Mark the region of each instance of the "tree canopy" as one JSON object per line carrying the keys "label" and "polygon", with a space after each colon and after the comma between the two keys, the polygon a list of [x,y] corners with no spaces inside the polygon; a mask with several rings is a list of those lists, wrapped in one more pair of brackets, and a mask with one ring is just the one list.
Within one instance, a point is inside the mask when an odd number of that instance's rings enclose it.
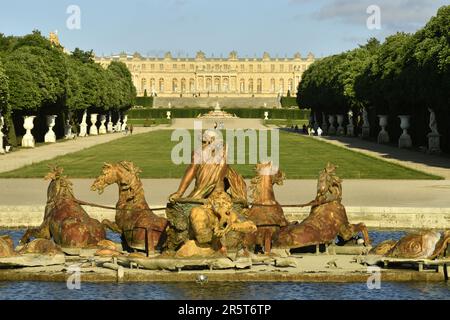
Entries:
{"label": "tree canopy", "polygon": [[312,109],[314,113],[341,114],[351,110],[360,114],[363,107],[370,111],[372,123],[376,122],[376,115],[387,114],[392,119],[402,114],[410,114],[417,125],[412,130],[419,128],[415,134],[421,144],[428,129],[425,124],[429,107],[440,114],[438,125],[443,133],[443,143],[450,151],[450,132],[448,124],[450,111],[450,6],[442,6],[423,28],[413,34],[397,33],[388,37],[381,44],[375,39],[371,39],[364,45],[346,52],[321,59],[313,63],[303,75],[297,95],[298,104]]}

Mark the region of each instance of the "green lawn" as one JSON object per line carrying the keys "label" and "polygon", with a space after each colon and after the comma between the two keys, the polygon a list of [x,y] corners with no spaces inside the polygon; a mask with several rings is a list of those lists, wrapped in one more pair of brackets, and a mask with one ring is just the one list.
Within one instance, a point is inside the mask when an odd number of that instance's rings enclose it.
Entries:
{"label": "green lawn", "polygon": [[269,120],[265,120],[264,123],[266,125],[275,125],[279,127],[287,127],[289,128],[296,125],[301,129],[302,129],[303,124],[308,125],[309,121],[307,120],[301,120],[281,119],[271,119]]}
{"label": "green lawn", "polygon": [[[171,149],[179,142],[170,140],[172,130],[162,130],[142,134],[129,136],[107,143],[99,145],[71,154],[28,166],[9,172],[0,174],[1,178],[22,178],[43,177],[48,171],[48,165],[56,163],[64,168],[66,174],[72,178],[93,178],[100,174],[103,162],[114,162],[122,160],[132,161],[142,169],[141,178],[181,178],[187,165],[174,165],[171,160]],[[297,134],[280,131],[280,159],[281,167],[285,172],[288,179],[316,179],[320,170],[330,161],[338,165],[337,174],[343,178],[360,179],[440,179],[438,177],[393,164],[304,136]],[[253,165],[235,164],[235,168],[246,177],[253,177]]]}

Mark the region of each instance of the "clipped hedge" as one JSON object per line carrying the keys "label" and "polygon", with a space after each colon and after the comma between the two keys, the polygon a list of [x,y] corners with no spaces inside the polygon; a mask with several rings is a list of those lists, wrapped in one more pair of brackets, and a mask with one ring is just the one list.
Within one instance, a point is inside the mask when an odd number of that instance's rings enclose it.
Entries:
{"label": "clipped hedge", "polygon": [[[269,111],[269,119],[286,119],[305,120],[309,119],[310,110],[304,109],[266,109],[262,108],[258,109],[246,108],[224,108],[224,110],[241,118],[264,118],[264,112]],[[167,111],[170,111],[173,118],[196,118],[198,115],[206,113],[213,109],[199,108],[159,108],[157,109],[132,109],[128,111],[128,117],[131,119],[149,119],[166,118]]]}
{"label": "clipped hedge", "polygon": [[290,96],[292,97],[282,97],[281,100],[281,106],[284,108],[288,108],[294,106],[298,106],[297,100],[295,96]]}
{"label": "clipped hedge", "polygon": [[141,106],[147,108],[152,108],[153,106],[153,97],[136,97],[135,99],[135,103],[137,106]]}

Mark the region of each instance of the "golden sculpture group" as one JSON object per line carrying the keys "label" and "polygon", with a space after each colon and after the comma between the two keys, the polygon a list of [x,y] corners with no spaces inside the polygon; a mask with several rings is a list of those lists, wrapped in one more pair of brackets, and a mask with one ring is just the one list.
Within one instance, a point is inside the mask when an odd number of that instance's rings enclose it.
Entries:
{"label": "golden sculpture group", "polygon": [[[276,201],[273,186],[282,184],[285,177],[283,172],[271,162],[258,163],[255,167],[255,174],[250,187],[252,203],[248,203],[246,182],[227,162],[227,147],[212,129],[203,133],[201,149],[193,151],[191,164],[187,168],[177,191],[170,195],[166,210],[166,218],[156,215],[146,201],[142,183],[139,177],[140,170],[131,162],[123,161],[113,164],[105,164],[100,175],[91,186],[91,190],[101,193],[108,185],[117,184],[119,189],[119,199],[116,205],[115,221],[104,220],[100,222],[90,217],[80,204],[87,204],[75,198],[71,183],[63,173],[63,168],[53,167],[46,177],[50,182],[47,193],[47,203],[43,222],[40,227],[28,229],[22,237],[20,247],[14,249],[12,240],[7,236],[0,237],[0,258],[30,253],[51,254],[60,253],[62,248],[98,248],[96,255],[119,256],[129,252],[129,256],[145,257],[143,251],[152,256],[148,259],[166,258],[177,259],[215,257],[227,256],[230,251],[246,256],[257,253],[271,254],[272,247],[287,249],[333,244],[337,238],[343,243],[350,242],[361,232],[364,245],[369,246],[371,242],[366,226],[362,223],[350,225],[342,201],[342,180],[335,174],[336,167],[329,162],[319,175],[316,198],[303,206],[311,206],[310,215],[301,222],[289,223],[284,214],[282,206]],[[450,239],[450,231],[440,232],[424,230],[407,235],[398,241],[388,240],[373,248],[370,253],[391,257],[410,258],[436,258],[444,255]],[[121,235],[121,247],[106,238],[106,227]],[[187,198],[183,195],[195,179],[194,187]]]}

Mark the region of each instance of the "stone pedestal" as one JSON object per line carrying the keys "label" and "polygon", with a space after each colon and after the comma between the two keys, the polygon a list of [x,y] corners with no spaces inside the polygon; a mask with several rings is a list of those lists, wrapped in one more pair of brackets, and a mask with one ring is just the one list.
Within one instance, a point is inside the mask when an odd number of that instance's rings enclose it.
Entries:
{"label": "stone pedestal", "polygon": [[427,135],[428,137],[428,153],[433,154],[439,154],[442,152],[440,146],[440,136],[438,133],[434,133],[432,132]]}
{"label": "stone pedestal", "polygon": [[87,123],[86,121],[87,117],[87,113],[85,110],[84,112],[81,124],[80,125],[80,131],[79,136],[82,137],[86,137],[87,135]]}
{"label": "stone pedestal", "polygon": [[56,135],[54,131],[53,132],[53,128],[55,125],[55,120],[57,116],[58,115],[49,115],[45,118],[47,118],[47,125],[49,128],[47,133],[45,134],[44,138],[44,142],[47,143],[55,143],[56,141]]}
{"label": "stone pedestal", "polygon": [[337,135],[342,136],[346,135],[345,134],[345,130],[343,126],[344,116],[340,114],[338,115],[337,116],[337,120],[338,126],[337,131]]}
{"label": "stone pedestal", "polygon": [[385,129],[385,128],[387,125],[387,120],[388,116],[386,115],[378,115],[379,119],[379,124],[381,128],[381,130],[378,135],[377,142],[380,144],[386,144],[390,142],[389,134],[388,133]]}
{"label": "stone pedestal", "polygon": [[400,115],[399,117],[401,121],[400,126],[403,131],[403,132],[400,137],[398,143],[399,148],[411,148],[412,146],[412,141],[410,136],[407,131],[410,125],[409,121],[411,116],[407,115]]}
{"label": "stone pedestal", "polygon": [[99,134],[106,134],[107,132],[107,130],[105,124],[106,120],[106,116],[105,115],[101,115],[100,118],[100,122],[101,124],[99,128]]}
{"label": "stone pedestal", "polygon": [[108,133],[112,133],[114,130],[114,126],[112,120],[111,111],[109,114],[107,126],[107,131]]}
{"label": "stone pedestal", "polygon": [[334,115],[329,115],[328,118],[330,125],[328,129],[328,134],[331,135],[335,135],[336,133],[336,129],[334,125],[335,119]]}
{"label": "stone pedestal", "polygon": [[34,148],[35,146],[35,140],[31,132],[31,131],[34,127],[34,118],[37,116],[25,116],[24,118],[24,122],[23,126],[26,131],[25,135],[23,136],[21,146],[25,148]]}
{"label": "stone pedestal", "polygon": [[90,119],[90,120],[92,124],[89,130],[89,134],[92,135],[98,135],[98,130],[95,124],[96,124],[97,120],[98,114],[91,114]]}

